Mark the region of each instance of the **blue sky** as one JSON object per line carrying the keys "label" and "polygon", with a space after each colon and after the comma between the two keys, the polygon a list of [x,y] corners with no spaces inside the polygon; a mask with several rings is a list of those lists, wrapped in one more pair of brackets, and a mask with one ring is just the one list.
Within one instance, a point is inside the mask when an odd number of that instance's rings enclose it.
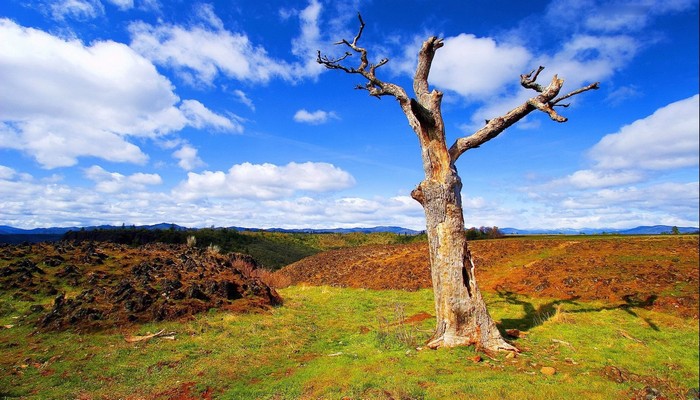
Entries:
{"label": "blue sky", "polygon": [[267,1],[98,0],[5,0],[0,7],[0,224],[26,228],[104,224],[175,223],[189,227],[218,226],[317,228],[394,225],[424,229],[423,209],[408,196],[423,175],[417,140],[394,99],[375,99],[353,88],[364,81],[341,72],[325,70],[315,62],[316,51],[338,56],[346,50],[332,44],[357,33],[359,10],[367,24],[361,42],[375,62],[386,56],[390,61],[376,72],[381,79],[410,88],[420,43],[433,34],[446,42],[436,55],[429,82],[445,93],[443,109],[449,144],[523,102],[530,93],[519,87],[519,76],[543,64],[542,83],[557,74],[565,80],[564,92],[600,80],[602,89],[577,96],[561,113],[570,120],[561,125],[535,113],[480,148],[466,152],[456,164],[462,178],[466,225],[529,228],[621,228],[657,224],[698,227],[699,190],[698,75],[698,2],[693,0],[635,1],[562,0],[549,2],[481,1]]}

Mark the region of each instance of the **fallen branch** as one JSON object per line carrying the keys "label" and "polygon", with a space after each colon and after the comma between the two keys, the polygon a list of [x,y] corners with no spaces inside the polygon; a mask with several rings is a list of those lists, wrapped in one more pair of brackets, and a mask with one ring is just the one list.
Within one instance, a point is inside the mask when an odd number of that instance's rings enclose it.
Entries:
{"label": "fallen branch", "polygon": [[555,343],[562,344],[569,347],[573,350],[575,351],[574,347],[568,342],[562,340],[554,339],[554,338],[550,340]]}
{"label": "fallen branch", "polygon": [[142,336],[134,336],[124,337],[125,341],[131,343],[149,340],[157,337],[164,339],[173,340],[175,339],[175,332],[171,332],[167,333],[163,330],[159,330],[161,331],[155,333]]}
{"label": "fallen branch", "polygon": [[643,341],[632,336],[628,333],[623,330],[618,330],[619,333],[624,337],[631,340],[641,344],[645,344],[644,343]]}

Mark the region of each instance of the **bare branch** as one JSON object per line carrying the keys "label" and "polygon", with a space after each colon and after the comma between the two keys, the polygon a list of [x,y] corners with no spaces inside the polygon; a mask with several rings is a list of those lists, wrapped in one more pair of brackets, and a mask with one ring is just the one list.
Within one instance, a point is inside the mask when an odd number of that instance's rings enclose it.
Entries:
{"label": "bare branch", "polygon": [[560,122],[566,122],[567,118],[560,116],[552,107],[549,103],[538,101],[538,98],[528,99],[527,103],[532,106],[541,111],[548,114],[553,121]]}
{"label": "bare branch", "polygon": [[358,67],[350,67],[342,63],[354,53],[347,51],[343,56],[336,58],[321,55],[321,51],[318,51],[317,62],[329,69],[336,69],[344,71],[347,73],[362,75],[368,81],[363,85],[357,85],[355,89],[367,90],[371,96],[378,97],[389,95],[396,97],[399,101],[407,103],[408,98],[404,90],[398,86],[386,83],[380,80],[376,77],[376,70],[380,67],[388,63],[389,59],[385,58],[375,64],[371,64],[368,59],[367,50],[358,44],[364,30],[365,24],[359,12],[358,17],[360,24],[358,32],[351,43],[345,39],[339,41],[334,44],[339,45],[344,45],[360,56],[360,62]]}
{"label": "bare branch", "polygon": [[544,89],[543,87],[535,82],[537,78],[540,73],[546,67],[540,66],[536,69],[538,70],[533,70],[529,73],[520,75],[521,85],[526,88],[534,90],[541,93]]}
{"label": "bare branch", "polygon": [[[568,98],[586,91],[593,90],[598,90],[599,88],[599,82],[596,82],[589,85],[579,89],[573,91],[565,95],[555,99],[550,102],[554,105],[558,105],[559,102]],[[561,106],[568,107],[568,103],[567,105],[563,105]]]}
{"label": "bare branch", "polygon": [[429,92],[428,77],[436,50],[444,46],[443,40],[433,36],[426,40],[423,44],[419,54],[418,63],[414,77],[414,91],[417,98],[421,101],[421,97]]}
{"label": "bare branch", "polygon": [[570,104],[557,104],[558,102],[584,92],[599,89],[599,83],[597,82],[573,91],[566,95],[557,97],[563,85],[563,80],[554,75],[549,85],[544,87],[534,82],[544,67],[540,66],[537,70],[520,76],[522,86],[540,92],[537,96],[530,98],[524,103],[500,117],[487,120],[485,126],[469,136],[457,139],[449,150],[450,156],[453,163],[465,152],[470,149],[479,147],[484,143],[496,137],[506,129],[535,110],[539,110],[546,113],[554,121],[562,123],[568,119],[560,115],[554,110],[554,106],[568,107]]}
{"label": "bare branch", "polygon": [[356,46],[363,32],[365,25],[365,23],[362,18],[360,13],[358,11],[358,18],[360,25],[358,32],[353,41],[352,46]]}

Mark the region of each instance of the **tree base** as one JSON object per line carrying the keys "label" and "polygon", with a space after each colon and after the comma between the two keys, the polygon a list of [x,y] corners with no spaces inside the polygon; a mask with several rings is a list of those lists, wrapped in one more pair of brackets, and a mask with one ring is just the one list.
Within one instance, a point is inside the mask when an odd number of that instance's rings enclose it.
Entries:
{"label": "tree base", "polygon": [[437,349],[442,347],[475,346],[477,351],[482,351],[487,354],[491,353],[506,352],[520,353],[519,349],[506,341],[497,330],[486,337],[478,335],[478,329],[475,329],[472,335],[458,335],[447,332],[436,332],[426,344],[426,348]]}

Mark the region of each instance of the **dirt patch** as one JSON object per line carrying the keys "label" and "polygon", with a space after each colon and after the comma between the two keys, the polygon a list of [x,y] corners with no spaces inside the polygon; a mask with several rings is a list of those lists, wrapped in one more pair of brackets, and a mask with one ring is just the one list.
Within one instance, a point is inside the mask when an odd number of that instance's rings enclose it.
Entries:
{"label": "dirt patch", "polygon": [[133,323],[184,318],[214,308],[220,308],[238,312],[256,311],[280,304],[282,300],[276,291],[250,275],[258,267],[251,257],[235,253],[224,255],[215,252],[174,245],[151,244],[135,248],[108,243],[92,244],[61,243],[0,247],[0,286],[15,299],[30,301],[51,296],[54,300],[49,304],[35,304],[29,309],[37,316],[32,318],[42,330],[71,330],[82,331],[118,327]]}
{"label": "dirt patch", "polygon": [[196,384],[195,382],[185,382],[176,387],[157,394],[152,398],[162,400],[208,400],[212,399],[213,391],[211,388],[207,387],[201,392],[197,391]]}
{"label": "dirt patch", "polygon": [[[670,236],[590,238],[511,238],[470,242],[470,249],[475,258],[476,271],[480,287],[485,291],[560,299],[601,300],[622,307],[638,307],[660,310],[685,317],[698,317],[698,291],[699,277],[698,236]],[[430,270],[427,243],[417,243],[408,245],[370,246],[330,251],[306,258],[282,269],[294,284],[325,285],[377,289],[414,290],[431,287]]]}

